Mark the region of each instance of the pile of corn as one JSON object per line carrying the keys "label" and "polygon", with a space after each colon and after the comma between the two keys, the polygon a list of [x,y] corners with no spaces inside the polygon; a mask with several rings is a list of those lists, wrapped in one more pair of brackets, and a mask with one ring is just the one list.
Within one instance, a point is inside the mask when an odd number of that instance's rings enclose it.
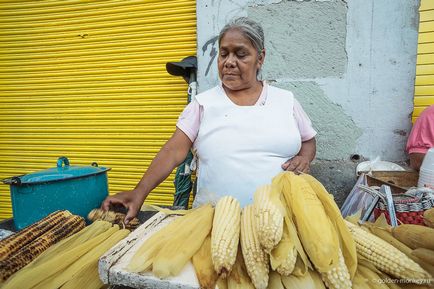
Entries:
{"label": "pile of corn", "polygon": [[[66,289],[78,288],[95,289],[101,289],[104,285],[100,280],[98,273],[98,259],[113,246],[128,235],[130,231],[126,229],[120,229],[118,225],[114,225],[106,221],[97,221],[86,227],[83,218],[75,216],[81,223],[77,224],[70,221],[70,217],[64,219],[58,226],[64,230],[63,239],[55,244],[50,242],[51,238],[55,238],[56,234],[61,234],[61,229],[52,234],[46,233],[35,238],[39,241],[40,247],[35,246],[27,247],[29,249],[19,251],[20,256],[35,255],[32,261],[7,279],[0,287],[4,289],[55,289],[59,288]],[[17,242],[24,242],[26,237],[37,235],[37,228],[41,231],[48,219],[44,219],[21,232],[12,236],[14,238],[2,240],[0,249],[2,258],[10,253],[3,242],[7,243],[9,248],[13,248]],[[57,212],[49,216],[48,221],[60,213]],[[14,267],[2,267],[1,270],[10,270]],[[46,244],[44,253],[39,248]],[[5,258],[5,264],[14,258]]]}
{"label": "pile of corn", "polygon": [[[201,288],[220,288],[292,289],[327,288],[331,289],[400,288],[425,288],[423,287],[399,287],[403,284],[414,282],[428,282],[431,278],[428,268],[415,261],[415,255],[421,254],[432,257],[431,247],[418,248],[406,254],[389,242],[377,237],[368,229],[344,220],[333,198],[317,180],[309,175],[296,175],[290,172],[284,172],[274,177],[272,184],[258,188],[254,195],[254,203],[241,209],[237,200],[227,195],[217,202],[215,209],[207,205],[194,209],[179,217],[146,240],[134,256],[126,269],[133,272],[152,271],[155,276],[162,278],[177,275],[191,259]],[[433,245],[434,237],[425,242]]]}

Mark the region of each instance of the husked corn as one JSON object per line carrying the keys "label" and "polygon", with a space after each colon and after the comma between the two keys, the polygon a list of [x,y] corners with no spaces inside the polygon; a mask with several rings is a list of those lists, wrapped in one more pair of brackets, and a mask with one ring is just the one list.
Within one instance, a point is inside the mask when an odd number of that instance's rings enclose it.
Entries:
{"label": "husked corn", "polygon": [[269,268],[268,256],[260,245],[255,223],[256,219],[254,216],[254,209],[252,205],[249,205],[243,208],[241,219],[241,247],[247,271],[256,289],[267,289]]}
{"label": "husked corn", "polygon": [[422,269],[419,265],[409,258],[403,253],[385,241],[363,229],[360,227],[349,222],[346,223],[356,243],[357,252],[373,264],[378,269],[397,278],[405,279],[409,281],[417,279],[428,279],[432,278],[429,273]]}
{"label": "husked corn", "polygon": [[282,238],[283,230],[284,217],[282,204],[280,200],[280,195],[278,190],[270,185],[265,185],[258,188],[254,194],[254,206],[257,230],[259,241],[266,252],[270,252],[274,248],[275,248]]}
{"label": "husked corn", "polygon": [[224,278],[230,273],[235,262],[237,253],[240,235],[240,219],[241,209],[238,201],[230,196],[224,196],[216,204],[211,235],[211,254],[215,270],[218,274],[220,276]]}

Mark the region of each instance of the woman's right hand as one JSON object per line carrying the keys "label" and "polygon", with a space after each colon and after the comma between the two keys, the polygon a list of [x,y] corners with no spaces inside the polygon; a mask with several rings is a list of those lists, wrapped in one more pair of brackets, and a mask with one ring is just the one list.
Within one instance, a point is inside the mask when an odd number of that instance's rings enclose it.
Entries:
{"label": "woman's right hand", "polygon": [[127,209],[127,213],[124,221],[126,224],[136,216],[140,209],[144,201],[144,196],[141,192],[136,189],[122,192],[116,194],[112,196],[108,196],[103,202],[101,206],[101,210],[108,211],[111,205],[115,206],[117,205],[121,205]]}

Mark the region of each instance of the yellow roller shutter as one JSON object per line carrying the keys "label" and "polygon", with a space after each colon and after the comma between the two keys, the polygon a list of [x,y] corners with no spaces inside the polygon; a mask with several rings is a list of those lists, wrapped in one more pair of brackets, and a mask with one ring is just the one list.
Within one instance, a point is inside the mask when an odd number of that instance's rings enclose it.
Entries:
{"label": "yellow roller shutter", "polygon": [[414,107],[412,120],[414,121],[427,106],[434,104],[434,0],[421,0],[420,10],[419,38],[418,36],[418,50],[416,72]]}
{"label": "yellow roller shutter", "polygon": [[[186,104],[187,84],[179,77],[170,76],[164,68],[167,61],[178,61],[187,56],[196,54],[196,17],[194,0],[151,1],[147,0],[111,1],[59,0],[45,1],[16,1],[0,2],[0,179],[54,166],[58,156],[67,156],[73,165],[89,165],[95,161],[112,169],[109,173],[110,194],[133,188],[159,149],[174,131],[177,118]],[[156,204],[173,204],[173,174],[151,193],[147,201]],[[8,186],[0,185],[0,219],[8,218],[12,215]]]}

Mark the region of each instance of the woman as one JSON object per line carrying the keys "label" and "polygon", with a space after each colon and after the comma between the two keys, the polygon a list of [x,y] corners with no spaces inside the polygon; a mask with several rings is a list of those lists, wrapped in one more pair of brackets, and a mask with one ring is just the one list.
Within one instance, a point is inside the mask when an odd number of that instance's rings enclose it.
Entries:
{"label": "woman", "polygon": [[178,121],[176,131],[159,152],[134,190],[123,192],[106,198],[102,205],[103,210],[108,210],[110,205],[122,205],[128,209],[126,221],[134,217],[149,193],[169,175],[185,158],[188,152],[192,147],[198,161],[197,184],[197,193],[194,205],[216,200],[223,195],[231,195],[237,198],[243,206],[252,202],[253,194],[257,187],[271,182],[271,178],[283,170],[299,172],[309,172],[310,163],[314,158],[316,151],[315,133],[309,119],[291,92],[270,86],[264,81],[260,81],[257,77],[265,58],[264,39],[263,30],[259,24],[247,18],[243,17],[234,20],[223,28],[219,36],[219,45],[218,68],[221,85],[197,95],[195,100],[187,106]]}

